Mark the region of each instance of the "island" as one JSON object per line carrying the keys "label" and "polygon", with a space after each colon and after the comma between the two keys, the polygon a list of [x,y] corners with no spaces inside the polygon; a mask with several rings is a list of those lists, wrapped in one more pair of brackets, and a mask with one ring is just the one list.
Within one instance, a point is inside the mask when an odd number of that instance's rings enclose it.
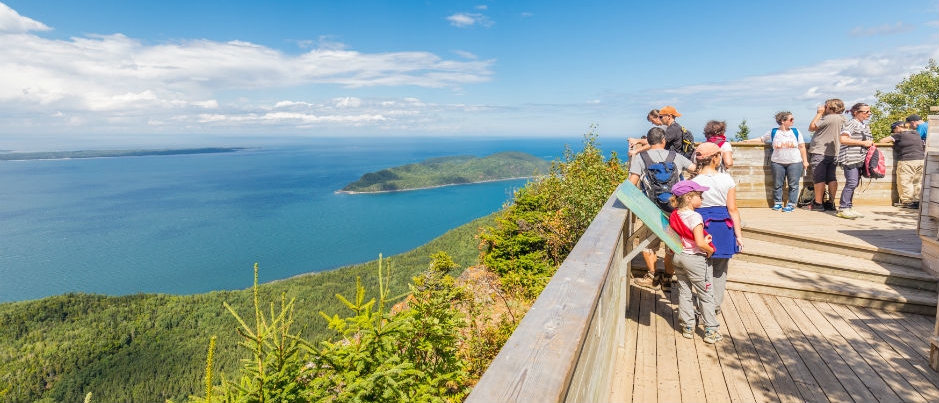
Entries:
{"label": "island", "polygon": [[360,179],[347,185],[336,193],[372,193],[422,189],[442,186],[534,177],[545,174],[550,170],[551,162],[529,154],[520,152],[502,152],[480,158],[473,156],[453,156],[432,158],[421,162],[364,174]]}
{"label": "island", "polygon": [[205,148],[169,149],[144,149],[122,150],[95,150],[61,151],[21,152],[0,152],[0,161],[40,160],[57,159],[100,158],[106,158],[136,156],[158,156],[173,155],[196,154],[219,153],[234,152],[243,150],[246,148],[218,147],[209,147]]}

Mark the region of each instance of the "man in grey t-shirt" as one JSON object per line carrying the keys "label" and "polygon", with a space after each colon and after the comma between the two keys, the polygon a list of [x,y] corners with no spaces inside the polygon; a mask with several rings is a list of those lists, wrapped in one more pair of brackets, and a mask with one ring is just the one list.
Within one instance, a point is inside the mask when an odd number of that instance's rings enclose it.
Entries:
{"label": "man in grey t-shirt", "polygon": [[815,132],[808,147],[810,164],[812,168],[812,173],[814,196],[814,201],[803,208],[814,211],[835,210],[833,205],[826,206],[823,199],[827,187],[831,204],[836,196],[838,188],[836,176],[836,159],[840,145],[840,135],[846,120],[843,114],[844,110],[844,103],[839,99],[828,99],[824,105],[818,107],[817,113],[809,125],[809,130]]}
{"label": "man in grey t-shirt", "polygon": [[[661,242],[657,237],[643,252],[643,257],[649,272],[643,277],[633,279],[634,283],[639,286],[651,288],[655,290],[664,285],[666,291],[670,290],[671,279],[675,271],[672,261],[673,254],[670,249],[666,248],[664,261],[665,273],[655,273],[655,264],[657,260],[656,252],[660,246]],[[648,132],[646,138],[650,148],[646,151],[651,161],[658,163],[666,161],[670,151],[665,148],[665,131],[658,127],[653,127]],[[641,156],[637,155],[630,159],[629,175],[628,180],[634,185],[639,187],[640,181],[645,173],[645,164]],[[677,153],[673,161],[679,172],[684,172],[692,165],[691,161]]]}

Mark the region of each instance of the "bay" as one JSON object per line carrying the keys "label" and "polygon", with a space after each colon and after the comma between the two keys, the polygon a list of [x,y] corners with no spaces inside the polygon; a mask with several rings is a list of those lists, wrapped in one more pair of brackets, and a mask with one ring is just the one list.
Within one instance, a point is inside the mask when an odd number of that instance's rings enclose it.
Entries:
{"label": "bay", "polygon": [[561,157],[566,145],[577,151],[582,147],[582,138],[520,139],[334,138],[239,144],[253,147],[234,153],[2,162],[0,175],[0,302],[34,299],[69,292],[80,292],[119,295],[141,292],[184,294],[251,287],[253,263],[261,265],[261,282],[363,262],[413,249],[457,226],[500,209],[527,180],[516,180],[390,193],[348,195],[334,192],[365,173],[439,156],[458,155],[483,156],[502,151],[522,151],[551,160]]}

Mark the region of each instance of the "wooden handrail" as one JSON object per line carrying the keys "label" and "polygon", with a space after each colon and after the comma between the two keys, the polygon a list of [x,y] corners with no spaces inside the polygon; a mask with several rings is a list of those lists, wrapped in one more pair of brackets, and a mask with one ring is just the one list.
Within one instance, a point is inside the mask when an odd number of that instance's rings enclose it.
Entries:
{"label": "wooden handrail", "polygon": [[629,261],[655,236],[635,223],[630,212],[615,196],[611,196],[531,308],[468,397],[465,402],[528,402],[607,401],[612,390],[613,366],[617,348],[625,344],[623,328],[629,296]]}

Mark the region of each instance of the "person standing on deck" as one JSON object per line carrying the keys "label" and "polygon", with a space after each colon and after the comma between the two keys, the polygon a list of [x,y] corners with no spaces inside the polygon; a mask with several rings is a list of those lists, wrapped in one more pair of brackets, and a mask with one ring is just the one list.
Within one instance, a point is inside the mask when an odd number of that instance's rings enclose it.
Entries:
{"label": "person standing on deck", "polygon": [[924,168],[925,151],[919,133],[913,130],[915,125],[911,122],[897,121],[891,125],[892,135],[879,140],[883,144],[894,144],[894,151],[897,161],[896,180],[899,196],[899,202],[893,205],[897,207],[915,209],[919,209],[919,200],[922,189],[922,179]]}
{"label": "person standing on deck", "polygon": [[[838,190],[838,185],[836,177],[836,159],[839,153],[841,129],[845,123],[845,118],[842,114],[844,110],[844,104],[842,100],[834,98],[825,101],[824,105],[818,107],[817,113],[810,123],[808,128],[814,133],[808,148],[810,165],[814,168],[812,173],[814,196],[814,201],[803,208],[814,211],[834,210],[833,200]],[[824,204],[824,197],[826,185],[830,199],[829,204]]]}
{"label": "person standing on deck", "polygon": [[[661,240],[656,237],[642,253],[648,272],[645,276],[633,279],[633,283],[639,286],[657,290],[664,287],[666,291],[670,291],[671,281],[674,274],[674,267],[672,263],[673,253],[667,246],[664,258],[664,273],[656,272],[655,265],[657,258],[656,253],[661,244]],[[653,127],[648,132],[646,136],[651,148],[643,153],[647,155],[651,163],[661,163],[667,160],[670,150],[666,150],[664,141],[665,133],[661,128]],[[629,175],[628,180],[635,186],[639,187],[644,175],[647,175],[646,165],[641,154],[636,157],[630,159]],[[677,175],[685,171],[692,165],[691,161],[676,153],[673,162],[675,166]]]}
{"label": "person standing on deck", "polygon": [[871,112],[870,106],[865,103],[857,103],[849,110],[853,118],[845,124],[840,135],[840,148],[837,160],[838,164],[842,166],[844,172],[845,184],[841,194],[837,216],[841,218],[852,219],[863,217],[862,214],[853,209],[853,200],[854,192],[860,182],[861,170],[864,164],[867,151],[874,143],[870,128],[865,122],[870,118]]}
{"label": "person standing on deck", "polygon": [[706,142],[699,144],[695,150],[696,166],[693,170],[692,180],[709,189],[702,194],[702,205],[695,210],[702,215],[705,229],[711,236],[716,249],[711,257],[712,265],[712,275],[709,279],[713,287],[716,311],[719,312],[725,294],[729,260],[742,249],[741,221],[736,201],[736,184],[729,173],[717,171],[723,159],[719,147],[714,143]]}

